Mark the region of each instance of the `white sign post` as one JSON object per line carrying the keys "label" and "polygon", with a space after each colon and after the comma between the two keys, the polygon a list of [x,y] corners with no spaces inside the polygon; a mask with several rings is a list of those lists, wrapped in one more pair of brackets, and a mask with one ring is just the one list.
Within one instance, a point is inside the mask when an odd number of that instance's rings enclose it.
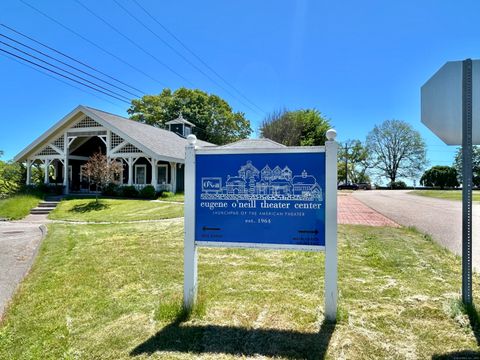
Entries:
{"label": "white sign post", "polygon": [[337,228],[337,161],[338,145],[334,140],[336,137],[336,133],[333,129],[326,132],[328,140],[325,145],[326,157],[326,166],[327,170],[326,175],[326,237],[325,260],[325,316],[328,321],[336,321],[337,306],[338,288],[337,284],[338,278]]}
{"label": "white sign post", "polygon": [[480,60],[465,59],[467,60],[448,62],[421,87],[421,112],[422,122],[448,145],[462,145],[462,191],[463,203],[462,210],[463,214],[462,229],[462,299],[465,304],[472,304],[472,165],[472,144],[480,144]]}
{"label": "white sign post", "polygon": [[190,134],[187,139],[189,144],[186,146],[185,161],[185,181],[184,220],[184,303],[184,307],[188,309],[192,308],[196,300],[197,290],[197,266],[198,254],[197,247],[195,243],[195,160],[195,149],[196,137]]}
{"label": "white sign post", "polygon": [[[189,134],[185,160],[185,226],[184,249],[184,307],[190,309],[195,305],[197,292],[197,246],[303,250],[312,251],[325,251],[325,318],[330,321],[336,321],[338,291],[337,282],[337,155],[338,145],[335,141],[336,131],[332,129],[327,132],[327,141],[324,147],[297,147],[269,149],[251,149],[195,148],[196,137]],[[252,162],[252,158],[270,162],[279,159],[294,161],[295,172],[286,165],[282,170],[277,166],[273,170],[265,164],[261,175]],[[220,168],[218,164],[230,164],[240,159],[247,162],[238,172],[244,177],[224,175],[225,170]],[[276,211],[272,218],[267,218],[257,210],[281,208],[284,212]],[[241,216],[225,214],[225,207],[230,207],[229,211],[233,212],[243,207],[244,211],[237,211]],[[310,163],[308,159],[319,159],[319,163]],[[302,167],[315,171],[313,175]]]}

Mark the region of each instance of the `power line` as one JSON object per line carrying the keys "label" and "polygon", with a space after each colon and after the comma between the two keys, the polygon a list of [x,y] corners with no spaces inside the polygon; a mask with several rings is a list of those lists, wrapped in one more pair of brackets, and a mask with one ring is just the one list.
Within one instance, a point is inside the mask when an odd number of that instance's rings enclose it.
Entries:
{"label": "power line", "polygon": [[18,0],[21,2],[43,16],[70,32],[79,37],[93,46],[112,57],[126,65],[145,76],[163,86],[167,86],[166,84],[159,80],[153,77],[142,70],[109,51],[105,49],[105,48],[90,40],[84,36],[55,19],[44,12],[35,7],[24,0]]}
{"label": "power line", "polygon": [[[71,56],[33,38],[11,27],[4,24],[0,24],[3,27],[23,37],[44,47],[75,62],[96,72],[127,87],[131,89],[139,92],[143,95],[145,92],[124,82],[97,69],[79,60],[78,60]],[[105,80],[101,80],[107,83]],[[62,61],[56,60],[60,62]],[[93,75],[89,75],[93,77]],[[133,95],[135,94],[129,93]],[[126,90],[123,91],[127,92]]]}
{"label": "power line", "polygon": [[13,42],[31,50],[57,62],[61,64],[77,71],[95,79],[107,84],[113,87],[131,95],[135,97],[142,97],[137,94],[131,92],[98,77],[69,64],[41,51],[23,43],[1,33],[0,32],[0,37],[3,37]]}
{"label": "power line", "polygon": [[46,61],[20,49],[16,47],[4,42],[0,40],[0,44],[6,45],[7,46],[17,51],[34,59],[66,73],[84,81],[108,92],[118,96],[119,97],[124,99],[129,102],[131,100],[130,99],[116,92],[95,83],[85,78],[78,75]]}
{"label": "power line", "polygon": [[210,80],[219,87],[235,98],[253,111],[258,112],[256,109],[251,107],[250,105],[246,104],[230,91],[204,71],[174,47],[171,45],[142,21],[126,8],[119,2],[117,0],[113,0],[123,11],[157,38],[186,62],[195,69]]}
{"label": "power line", "polygon": [[36,66],[62,77],[77,83],[89,88],[93,90],[104,94],[108,96],[116,99],[126,103],[130,105],[130,102],[124,100],[101,90],[84,83],[75,79],[69,77],[65,75],[43,66],[29,60],[23,57],[10,52],[6,50],[0,48],[0,52],[1,51],[17,58]]}
{"label": "power line", "polygon": [[40,73],[53,79],[69,86],[83,92],[91,95],[97,98],[107,102],[123,110],[119,105],[111,101],[92,92],[81,88],[56,77],[44,71],[38,69],[30,65],[12,57],[8,55],[4,54],[0,54],[1,55],[9,59]]}
{"label": "power line", "polygon": [[111,24],[88,7],[78,0],[73,0],[82,7],[88,12],[118,34],[128,41],[137,48],[152,58],[165,68],[185,81],[191,85],[195,86],[192,82],[162,61],[156,56],[147,50],[132,39],[119,30]]}
{"label": "power line", "polygon": [[143,10],[143,12],[161,27],[165,31],[171,36],[186,50],[207,68],[220,79],[229,86],[243,98],[258,109],[264,113],[266,113],[266,111],[257,105],[247,97],[241,92],[233,85],[222,76],[213,68],[206,63],[203,59],[192,50],[171,31],[151,14],[151,13],[136,0],[132,0],[139,8]]}

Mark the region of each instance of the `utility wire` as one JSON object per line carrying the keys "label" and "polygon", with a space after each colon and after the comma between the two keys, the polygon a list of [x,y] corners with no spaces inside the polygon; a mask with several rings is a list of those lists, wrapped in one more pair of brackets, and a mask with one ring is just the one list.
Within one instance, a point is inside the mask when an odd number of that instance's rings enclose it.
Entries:
{"label": "utility wire", "polygon": [[92,41],[87,38],[79,33],[63,24],[59,21],[50,16],[44,12],[35,7],[24,0],[18,0],[32,9],[48,19],[53,22],[87,42],[98,49],[112,57],[126,65],[145,76],[163,86],[167,86],[166,84],[159,80],[153,77],[139,68],[124,60],[118,56],[107,50],[103,47]]}
{"label": "utility wire", "polygon": [[235,98],[243,104],[252,110],[258,113],[257,109],[251,107],[250,105],[246,104],[228,89],[191,61],[184,55],[173,46],[162,38],[159,34],[154,31],[125,7],[117,0],[113,0],[120,8],[138,23],[157,38],[165,45],[169,48],[191,66],[199,72],[210,80],[219,87]]}
{"label": "utility wire", "polygon": [[22,50],[16,47],[4,42],[0,40],[0,44],[6,45],[7,46],[17,51],[34,59],[52,67],[56,69],[64,72],[90,84],[118,96],[121,98],[125,99],[126,101],[130,101],[130,99],[121,94],[118,93],[91,81],[74,73],[64,69],[51,63]]}
{"label": "utility wire", "polygon": [[115,96],[96,88],[77,80],[48,68],[38,64],[23,57],[10,52],[6,50],[0,48],[0,52],[1,51],[10,55],[14,57],[22,60],[26,62],[48,71],[67,79],[82,85],[83,86],[87,87],[93,90],[104,94],[108,96],[116,99],[126,103],[130,105],[130,102],[124,100],[120,98]]}
{"label": "utility wire", "polygon": [[113,87],[131,95],[135,97],[142,97],[137,94],[131,92],[114,84],[109,82],[89,73],[69,64],[58,59],[32,47],[14,39],[1,33],[0,32],[0,37],[3,37],[13,42],[31,50],[57,62],[63,65],[73,69],[88,76],[107,84]]}
{"label": "utility wire", "polygon": [[[11,27],[4,24],[0,24],[3,27],[25,38],[46,48],[73,61],[98,73],[127,87],[131,89],[139,92],[143,95],[145,92],[122,81],[99,70],[91,66],[86,63],[76,59],[75,58],[64,53],[29,36]],[[105,80],[101,80],[107,83]],[[89,75],[93,77],[93,75]],[[126,92],[126,90],[122,90]],[[129,93],[133,95],[135,94]],[[134,95],[138,97],[138,95]]]}
{"label": "utility wire", "polygon": [[206,63],[203,59],[192,50],[171,31],[151,14],[151,13],[136,0],[132,0],[139,8],[143,10],[143,12],[155,22],[166,32],[171,36],[186,50],[207,68],[220,79],[226,84],[231,87],[234,91],[251,104],[264,113],[268,113],[266,111],[257,105],[247,97],[241,92],[233,85],[222,76],[213,68]]}
{"label": "utility wire", "polygon": [[73,0],[82,7],[93,16],[102,22],[115,32],[121,36],[133,45],[138,49],[149,56],[172,73],[184,80],[186,82],[193,86],[196,86],[192,82],[162,61],[156,56],[147,50],[114,26],[103,18],[97,14],[87,6],[78,0]]}
{"label": "utility wire", "polygon": [[53,79],[69,86],[83,92],[91,95],[97,98],[107,102],[123,110],[124,109],[117,104],[105,98],[94,93],[94,92],[83,89],[68,82],[58,78],[46,72],[36,68],[13,57],[5,54],[0,54],[2,56],[18,63],[40,73]]}
{"label": "utility wire", "polygon": [[[136,97],[142,97],[122,88],[115,85],[98,77],[69,64],[58,59],[43,52],[14,39],[1,33],[0,32],[0,36],[6,38],[11,41],[16,43],[40,54],[48,58],[56,61],[64,65],[81,73],[103,82],[111,86],[127,93]],[[112,91],[114,94],[121,95],[116,93]],[[105,87],[104,89],[111,91]],[[5,44],[2,40],[1,43]],[[6,44],[7,46],[11,45]],[[18,48],[13,47],[14,49]],[[96,85],[100,87],[102,86]],[[66,72],[68,71],[63,70]],[[87,81],[89,80],[84,80]]]}

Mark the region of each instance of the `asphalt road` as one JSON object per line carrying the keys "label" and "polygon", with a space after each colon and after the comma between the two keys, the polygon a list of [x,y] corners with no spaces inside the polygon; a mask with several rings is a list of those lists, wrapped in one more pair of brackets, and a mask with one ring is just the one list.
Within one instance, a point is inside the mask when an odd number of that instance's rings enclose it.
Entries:
{"label": "asphalt road", "polygon": [[[377,190],[373,191],[356,191],[353,196],[368,206],[401,225],[408,226],[413,226],[425,233],[431,235],[433,239],[456,254],[461,255],[462,239],[462,205],[461,201],[455,201],[439,199],[408,194],[409,191],[398,191]],[[474,202],[473,211],[472,227],[473,233],[473,243],[472,250],[474,267],[480,271],[480,205]]]}
{"label": "asphalt road", "polygon": [[0,221],[0,320],[6,306],[15,292],[18,285],[29,270],[32,264],[42,238],[43,234],[39,224],[16,222],[6,222]]}

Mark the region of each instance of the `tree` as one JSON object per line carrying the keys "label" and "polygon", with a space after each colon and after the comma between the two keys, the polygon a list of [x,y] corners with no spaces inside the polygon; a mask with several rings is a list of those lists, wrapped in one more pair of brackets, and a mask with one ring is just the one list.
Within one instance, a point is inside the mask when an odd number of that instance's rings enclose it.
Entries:
{"label": "tree", "polygon": [[304,109],[293,111],[285,110],[276,111],[270,114],[264,119],[260,128],[260,133],[262,137],[267,138],[288,146],[307,146],[324,145],[326,138],[326,131],[331,127],[328,120],[324,118],[318,110],[314,109]]}
{"label": "tree", "polygon": [[120,175],[122,171],[123,165],[119,162],[115,160],[110,160],[104,155],[100,152],[95,152],[89,159],[85,165],[84,171],[86,176],[89,177],[90,181],[95,184],[96,190],[97,192],[96,197],[96,201],[98,204],[98,190],[102,189],[110,183],[114,182],[116,176]]}
{"label": "tree", "polygon": [[20,190],[22,186],[25,182],[25,168],[21,164],[14,162],[5,162],[0,160],[0,198],[6,197],[11,195],[15,193]]}
{"label": "tree", "polygon": [[440,187],[442,190],[446,187],[456,187],[460,185],[457,178],[457,171],[454,167],[446,166],[433,166],[433,167],[424,172],[424,173],[420,180],[420,184],[424,186],[436,187]]}
{"label": "tree", "polygon": [[[480,146],[476,146],[474,145],[472,149],[472,163],[473,183],[475,187],[480,187]],[[462,149],[463,148],[459,147],[456,153],[453,166],[457,172],[457,178],[460,183],[462,182]]]}
{"label": "tree", "polygon": [[250,126],[250,121],[246,119],[244,113],[240,112],[234,112],[229,104],[218,96],[204,92],[198,89],[189,89],[182,87],[173,92],[167,88],[157,95],[146,95],[139,99],[132,100],[132,105],[127,111],[131,119],[144,123],[162,128],[165,128],[165,123],[176,118],[182,114],[185,119],[195,124],[194,132],[199,139],[220,145],[246,138],[251,134],[252,130]]}
{"label": "tree", "polygon": [[357,183],[367,183],[371,181],[366,171],[372,167],[372,162],[367,149],[360,140],[348,140],[339,145],[339,151],[338,156],[339,160],[338,167],[338,180],[347,182],[347,178],[350,182]]}
{"label": "tree", "polygon": [[367,150],[372,158],[375,167],[378,171],[380,176],[386,176],[390,181],[390,183],[394,183],[397,178],[417,176],[423,170],[427,163],[426,156],[426,148],[425,143],[419,132],[413,129],[410,124],[400,120],[386,120],[380,125],[375,127],[368,135],[366,141]]}

